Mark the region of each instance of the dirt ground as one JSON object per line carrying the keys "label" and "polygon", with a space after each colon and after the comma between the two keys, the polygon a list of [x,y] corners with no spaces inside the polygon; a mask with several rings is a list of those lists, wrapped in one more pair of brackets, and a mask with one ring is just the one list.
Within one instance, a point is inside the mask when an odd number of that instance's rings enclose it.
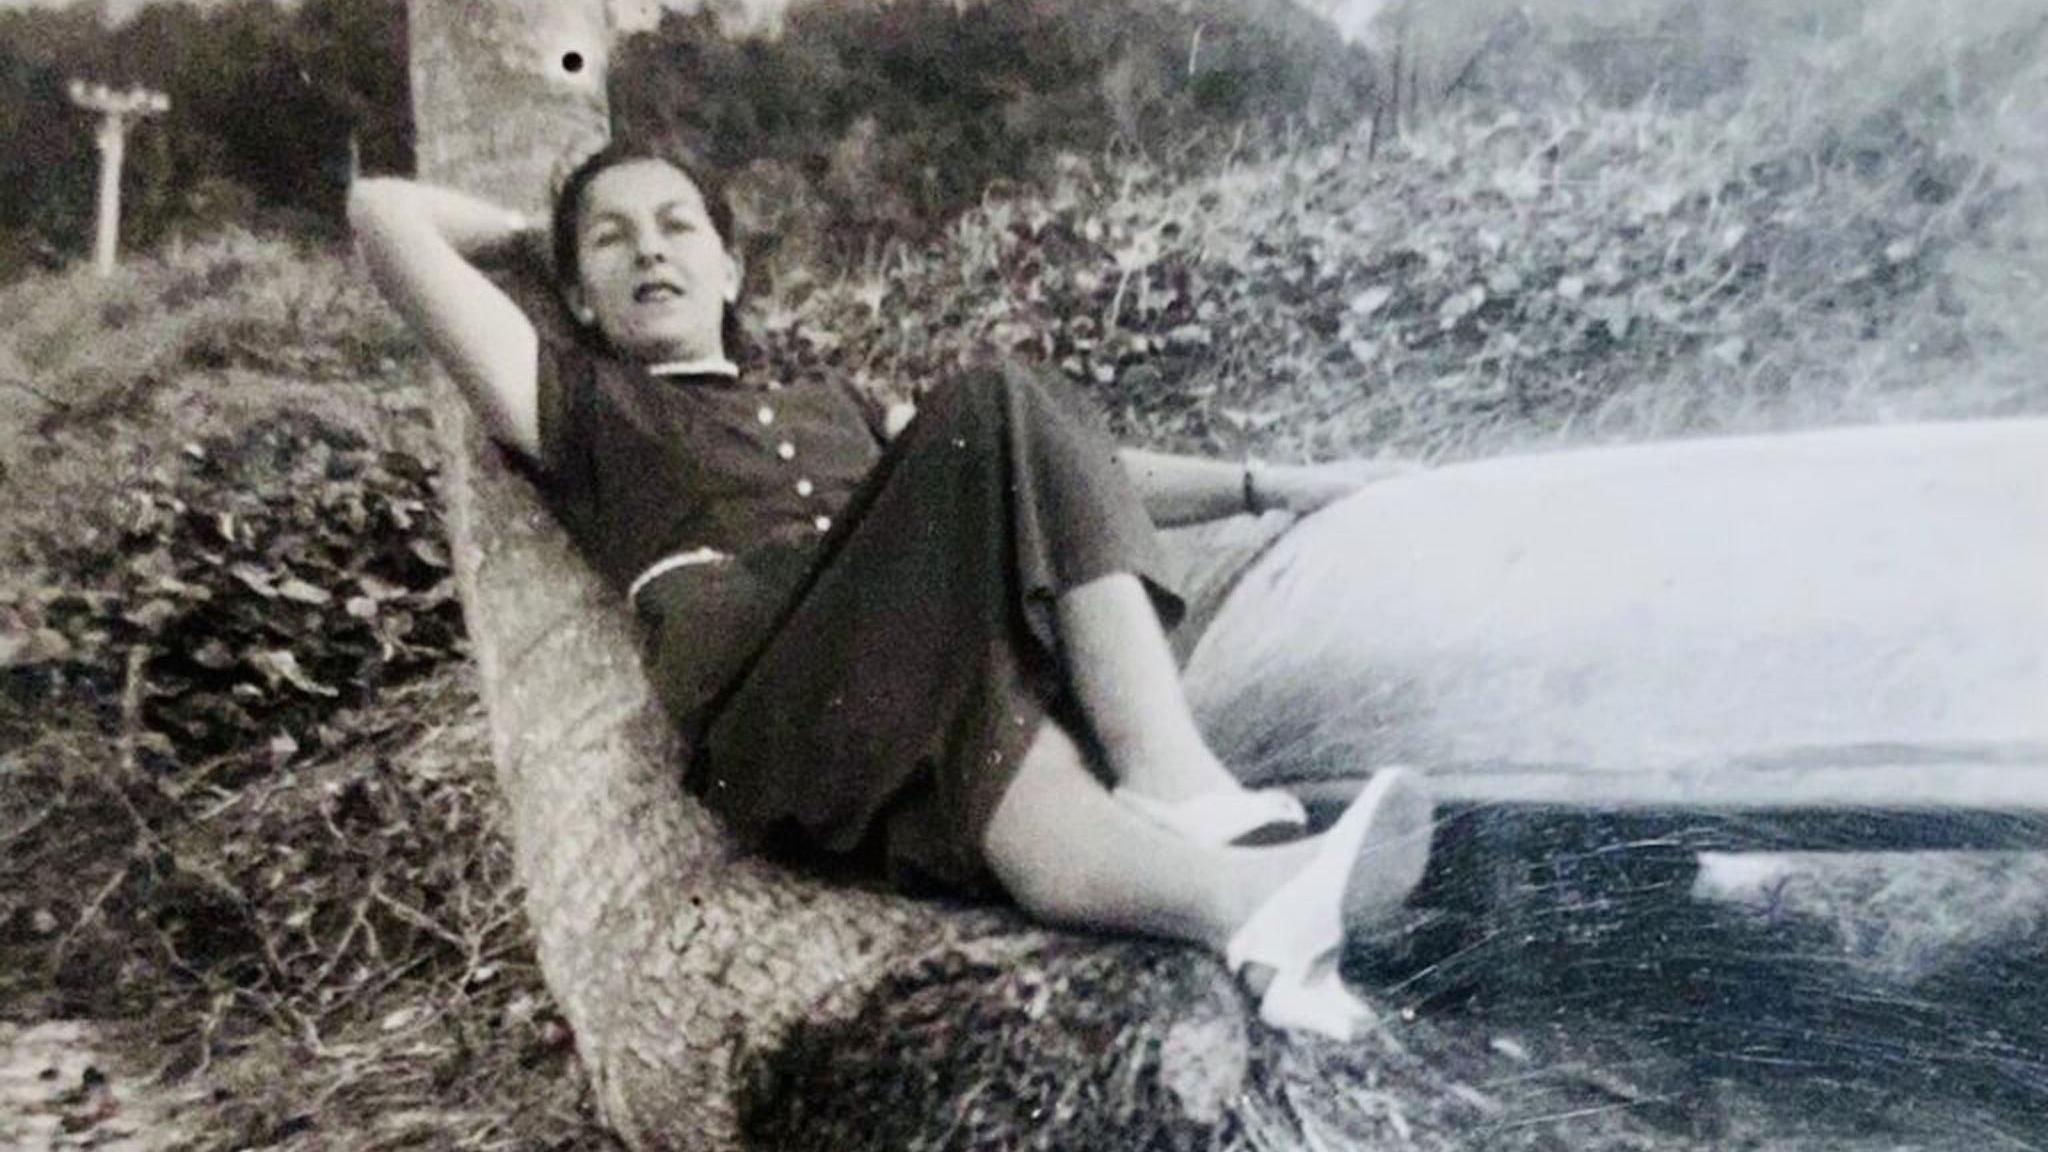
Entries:
{"label": "dirt ground", "polygon": [[90,1149],[100,1152],[154,1152],[177,1147],[196,1136],[191,1110],[205,1098],[202,1086],[166,1086],[154,1070],[135,1061],[133,1040],[103,1025],[67,1020],[42,1022],[29,1026],[0,1022],[0,1146],[18,1152],[62,1152]]}

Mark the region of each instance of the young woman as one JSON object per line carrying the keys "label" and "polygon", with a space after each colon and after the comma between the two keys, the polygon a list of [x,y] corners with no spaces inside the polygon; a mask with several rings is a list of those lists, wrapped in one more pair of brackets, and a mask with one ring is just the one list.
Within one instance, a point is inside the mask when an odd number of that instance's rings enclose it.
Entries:
{"label": "young woman", "polygon": [[349,214],[375,280],[471,402],[497,441],[524,461],[579,548],[634,608],[654,686],[687,739],[687,786],[740,832],[829,859],[876,861],[902,887],[978,896],[1000,890],[1046,923],[1174,937],[1212,947],[1256,990],[1266,1021],[1346,1038],[1370,1016],[1335,974],[1345,932],[1385,918],[1418,882],[1428,851],[1431,803],[1405,773],[1382,772],[1328,833],[1256,848],[1238,841],[1303,823],[1301,807],[1281,791],[1247,791],[1207,747],[1184,700],[1164,632],[1183,608],[1161,564],[1152,528],[1276,506],[1306,513],[1384,472],[1371,466],[1247,467],[1116,448],[1047,382],[1010,365],[969,372],[932,390],[899,430],[843,385],[742,378],[730,359],[742,277],[728,208],[709,175],[657,153],[614,145],[584,162],[560,189],[550,230],[561,299],[578,335],[552,340],[471,262],[527,231],[523,218],[459,193],[395,180],[363,180],[352,191]]}

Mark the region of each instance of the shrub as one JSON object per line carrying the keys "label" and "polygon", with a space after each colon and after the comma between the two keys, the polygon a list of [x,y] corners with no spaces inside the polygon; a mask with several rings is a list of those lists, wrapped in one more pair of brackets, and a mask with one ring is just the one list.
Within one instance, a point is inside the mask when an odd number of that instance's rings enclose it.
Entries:
{"label": "shrub", "polygon": [[689,140],[708,161],[728,171],[766,173],[781,186],[809,184],[819,236],[794,238],[799,248],[819,249],[845,263],[883,239],[926,240],[993,187],[1045,183],[1061,153],[1130,152],[1172,165],[1264,150],[1255,142],[1286,140],[1285,128],[1309,135],[1340,129],[1368,107],[1374,89],[1368,60],[1321,34],[1314,22],[1286,7],[1215,6],[1200,11],[1146,0],[995,0],[963,7],[950,0],[904,0],[894,3],[821,3],[795,11],[779,41],[727,41],[710,14],[668,16],[657,32],[632,40],[613,70],[615,116],[626,131]]}

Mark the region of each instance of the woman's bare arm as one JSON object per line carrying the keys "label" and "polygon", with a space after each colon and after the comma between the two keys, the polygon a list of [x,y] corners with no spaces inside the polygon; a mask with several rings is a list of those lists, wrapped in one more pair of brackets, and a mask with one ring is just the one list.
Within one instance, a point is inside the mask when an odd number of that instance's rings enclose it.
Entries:
{"label": "woman's bare arm", "polygon": [[541,453],[536,386],[538,336],[532,324],[512,300],[488,280],[471,261],[520,239],[528,224],[522,215],[461,193],[398,179],[358,179],[349,193],[348,216],[372,276],[387,299],[419,335],[486,424],[495,439],[533,458]]}
{"label": "woman's bare arm", "polygon": [[1118,459],[1154,522],[1163,527],[1196,523],[1223,518],[1252,510],[1247,507],[1243,464],[1164,453],[1144,449],[1126,448],[1118,451]]}
{"label": "woman's bare arm", "polygon": [[1416,470],[1412,463],[1355,460],[1309,465],[1264,464],[1252,461],[1229,462],[1126,447],[1117,456],[1155,523],[1163,527],[1190,524],[1246,513],[1280,509],[1303,515],[1372,483]]}

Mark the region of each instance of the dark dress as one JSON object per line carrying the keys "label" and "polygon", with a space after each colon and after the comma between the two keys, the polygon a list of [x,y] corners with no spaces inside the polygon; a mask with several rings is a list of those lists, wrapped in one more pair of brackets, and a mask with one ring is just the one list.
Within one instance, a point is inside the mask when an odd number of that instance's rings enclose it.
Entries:
{"label": "dark dress", "polygon": [[1182,614],[1148,517],[1124,477],[1108,436],[1078,410],[1061,385],[1012,364],[967,371],[928,392],[913,422],[891,443],[881,435],[879,413],[847,383],[823,378],[783,383],[716,376],[667,377],[580,345],[544,346],[539,375],[542,489],[583,553],[620,591],[660,558],[708,546],[732,557],[655,576],[633,598],[650,678],[687,744],[685,784],[746,837],[822,861],[881,866],[904,889],[988,896],[994,889],[979,848],[987,822],[1041,721],[1054,715],[1088,740],[1061,672],[1052,601],[1064,590],[1117,571],[1138,574],[1169,627]]}

